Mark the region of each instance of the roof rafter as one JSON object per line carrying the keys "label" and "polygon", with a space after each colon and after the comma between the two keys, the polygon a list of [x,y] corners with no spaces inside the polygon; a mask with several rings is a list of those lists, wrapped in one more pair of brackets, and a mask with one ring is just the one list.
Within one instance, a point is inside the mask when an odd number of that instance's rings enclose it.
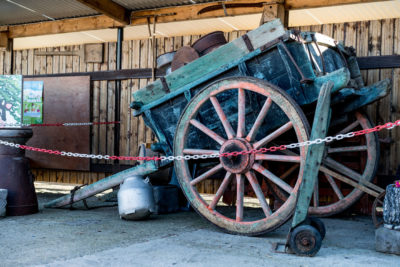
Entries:
{"label": "roof rafter", "polygon": [[[215,2],[164,8],[131,12],[131,20],[129,25],[140,25],[147,24],[147,18],[156,16],[159,23],[221,17],[254,14],[263,12],[265,6],[284,3],[286,9],[297,9],[337,5],[376,2],[371,0],[269,0],[233,0],[225,2]],[[104,12],[105,15],[59,20],[46,22],[9,26],[8,33],[9,38],[14,38],[52,34],[74,32],[121,27],[127,25],[126,19],[122,22],[113,17],[118,17],[123,18],[122,14],[126,14],[126,9],[117,8],[115,12],[111,7],[118,4],[109,0],[77,0],[81,2],[94,4],[98,3],[97,7],[100,12]],[[111,3],[108,10],[104,11],[107,6],[103,3]],[[112,18],[110,12],[114,14]],[[388,1],[386,0],[377,0],[380,1]]]}
{"label": "roof rafter", "polygon": [[111,0],[75,0],[103,14],[125,25],[129,25],[130,23],[130,10],[129,10],[122,6],[116,3]]}
{"label": "roof rafter", "polygon": [[48,22],[44,22],[11,26],[8,26],[9,38],[13,38],[34,36],[63,33],[75,32],[92,30],[112,28],[121,27],[125,25],[112,19],[104,15],[99,15],[101,16],[97,16],[69,19],[59,20]]}
{"label": "roof rafter", "polygon": [[324,7],[342,5],[351,4],[364,3],[373,2],[390,1],[388,0],[285,0],[285,8],[290,10],[291,9],[302,9],[309,8]]}
{"label": "roof rafter", "polygon": [[265,6],[276,4],[283,4],[284,0],[231,0],[233,1],[221,2],[215,2],[199,4],[178,6],[174,7],[162,8],[150,10],[135,11],[131,13],[131,25],[141,25],[147,23],[147,18],[157,17],[157,22],[162,23],[178,21],[195,20],[200,19],[242,15],[262,13]]}

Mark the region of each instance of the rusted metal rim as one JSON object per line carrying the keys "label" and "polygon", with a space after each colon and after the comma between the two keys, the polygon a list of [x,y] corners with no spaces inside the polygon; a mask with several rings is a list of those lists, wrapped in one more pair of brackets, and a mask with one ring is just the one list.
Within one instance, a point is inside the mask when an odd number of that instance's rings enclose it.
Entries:
{"label": "rusted metal rim", "polygon": [[[379,143],[376,133],[371,133],[358,138],[365,138],[358,144],[356,144],[351,147],[344,147],[342,152],[337,148],[332,149],[328,145],[326,149],[327,151],[324,157],[322,164],[338,173],[354,179],[362,179],[366,181],[372,181],[376,173],[379,160]],[[354,188],[351,192],[346,195],[342,193],[336,184],[335,177],[330,176],[320,171],[319,179],[324,179],[329,182],[333,191],[339,200],[329,205],[319,206],[316,202],[312,201],[309,210],[309,214],[320,216],[330,216],[341,212],[345,210],[355,203],[363,194],[361,190]],[[349,168],[345,168],[343,164],[337,161],[330,160],[330,152],[335,154],[348,153],[351,149],[358,150],[363,154],[359,154],[365,161],[364,168],[361,174]],[[349,114],[349,118],[354,118],[354,120],[349,122],[344,129],[346,132],[353,131],[355,127],[360,127],[362,129],[372,128],[373,126],[368,117],[363,111],[356,111],[353,115]]]}
{"label": "rusted metal rim", "polygon": [[217,48],[222,45],[226,44],[227,42],[223,32],[221,31],[215,31],[204,36],[197,40],[192,46],[201,56],[206,54]]}
{"label": "rusted metal rim", "polygon": [[170,52],[159,55],[156,60],[157,64],[157,68],[162,68],[167,65],[170,65],[173,59],[176,52],[177,51],[172,51],[174,52]]}
{"label": "rusted metal rim", "polygon": [[[273,230],[287,221],[294,211],[298,190],[301,183],[306,154],[306,150],[303,146],[299,151],[300,155],[296,157],[263,154],[239,159],[235,159],[231,162],[223,160],[207,172],[197,177],[192,177],[188,161],[175,161],[175,168],[178,180],[185,195],[195,210],[212,223],[230,233],[246,235],[257,235]],[[186,145],[191,126],[198,128],[219,144],[222,152],[238,148],[256,149],[270,145],[270,141],[289,130],[293,132],[297,142],[302,142],[308,140],[308,124],[302,111],[295,101],[285,92],[277,87],[265,81],[250,77],[233,77],[220,80],[201,90],[189,103],[182,114],[177,126],[174,143],[174,156],[181,156],[195,152],[199,154],[199,149],[186,148]],[[283,205],[275,210],[271,210],[257,181],[256,172],[289,191],[290,195]],[[299,166],[299,174],[296,182],[293,187],[270,172],[260,163],[265,160],[291,162],[295,161]],[[257,132],[264,119],[272,103],[276,105],[286,115],[289,120],[265,137],[259,140],[254,140]],[[244,220],[243,212],[244,182],[247,179],[257,197],[261,208],[264,213],[264,218],[252,220]],[[227,139],[220,136],[196,120],[196,116],[203,105],[211,102],[226,132]],[[230,90],[238,91],[238,125],[237,130],[233,130],[226,116],[232,114],[225,114],[216,96]],[[246,91],[260,94],[266,98],[264,105],[249,132],[246,132],[245,121],[245,103]],[[196,184],[221,170],[226,173],[221,185],[209,204],[196,190]],[[235,216],[223,214],[216,210],[217,204],[228,185],[235,184],[236,180],[236,187],[237,199]],[[209,153],[205,149],[203,153]]]}
{"label": "rusted metal rim", "polygon": [[[372,215],[371,213],[372,218],[375,228],[379,228],[383,223],[383,218],[379,219],[378,220],[377,208],[380,207],[383,209],[383,203],[386,192],[386,191],[381,192],[378,197],[374,200],[372,208]],[[383,216],[382,214],[381,216]]]}

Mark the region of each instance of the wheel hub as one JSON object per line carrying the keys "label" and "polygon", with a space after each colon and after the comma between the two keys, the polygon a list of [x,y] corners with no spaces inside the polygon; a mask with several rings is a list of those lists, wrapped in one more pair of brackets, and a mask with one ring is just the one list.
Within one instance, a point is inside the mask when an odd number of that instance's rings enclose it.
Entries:
{"label": "wheel hub", "polygon": [[[228,171],[232,173],[244,173],[251,169],[254,163],[254,154],[246,154],[248,155],[243,155],[223,157],[220,158],[220,161],[223,167]],[[227,141],[221,146],[220,153],[227,153],[243,151],[248,151],[252,149],[251,144],[247,140],[243,139],[235,138],[237,139],[232,139]]]}

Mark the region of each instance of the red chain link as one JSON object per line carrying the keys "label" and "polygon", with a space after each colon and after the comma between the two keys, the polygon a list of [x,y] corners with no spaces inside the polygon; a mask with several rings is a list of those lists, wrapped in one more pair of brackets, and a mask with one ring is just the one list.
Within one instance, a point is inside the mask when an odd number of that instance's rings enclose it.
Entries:
{"label": "red chain link", "polygon": [[[279,151],[287,149],[287,145],[282,145],[278,146],[272,146],[268,148],[253,149],[248,151],[238,151],[227,153],[222,153],[218,156],[222,157],[226,157],[242,155],[263,153]],[[357,131],[353,132],[354,136],[358,136],[371,133],[380,131],[383,129],[390,129],[396,126],[400,126],[400,120],[398,120],[393,123],[389,122],[382,125],[378,125],[372,128]],[[109,156],[109,160],[116,160],[139,161],[150,161],[154,160],[157,161],[163,159],[160,157],[142,157],[120,156]],[[19,148],[27,150],[40,152],[57,155],[62,155],[63,152],[56,150],[38,148],[24,145],[19,145]],[[98,122],[92,124],[111,124],[118,123],[120,122]],[[39,124],[45,126],[58,126],[61,124]]]}

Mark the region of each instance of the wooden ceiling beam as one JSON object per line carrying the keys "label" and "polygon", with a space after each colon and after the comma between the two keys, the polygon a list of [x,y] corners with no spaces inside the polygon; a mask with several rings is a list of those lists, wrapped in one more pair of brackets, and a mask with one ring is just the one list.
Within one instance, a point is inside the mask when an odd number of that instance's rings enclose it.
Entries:
{"label": "wooden ceiling beam", "polygon": [[152,18],[157,17],[157,23],[163,23],[181,21],[202,19],[241,15],[262,13],[265,6],[276,4],[283,4],[284,0],[231,0],[233,1],[221,2],[214,2],[202,4],[198,4],[164,8],[149,10],[137,11],[131,12],[131,25],[140,25],[147,24],[147,18]]}
{"label": "wooden ceiling beam", "polygon": [[324,7],[341,5],[352,4],[365,3],[374,2],[389,1],[387,0],[285,0],[285,8],[289,10],[294,9],[304,9],[309,8]]}
{"label": "wooden ceiling beam", "polygon": [[[221,2],[214,2],[202,4],[189,5],[140,11],[131,12],[130,19],[130,25],[140,25],[147,24],[147,17],[153,18],[157,16],[157,23],[162,23],[191,20],[232,16],[261,13],[265,11],[264,8],[271,6],[271,8],[277,4],[284,4],[286,9],[296,9],[348,4],[372,2],[377,1],[365,0],[274,0],[233,0],[224,2],[224,6]],[[120,27],[126,25],[127,21],[120,22],[109,15],[100,15],[96,16],[60,20],[37,23],[18,25],[8,27],[8,34],[9,38],[13,38],[63,33],[112,28]],[[112,2],[111,0],[77,0],[83,2],[101,3]],[[118,12],[113,12],[115,16],[122,16],[123,10]],[[104,9],[106,5],[98,5]],[[377,0],[380,1],[388,1],[386,0]]]}
{"label": "wooden ceiling beam", "polygon": [[122,6],[116,3],[111,0],[75,0],[113,19],[125,25],[129,25],[130,23],[130,10],[129,10]]}
{"label": "wooden ceiling beam", "polygon": [[97,16],[78,18],[68,19],[37,23],[18,25],[8,27],[9,38],[13,38],[34,36],[63,33],[75,32],[93,30],[101,29],[114,28],[123,26],[125,25],[112,19],[104,15],[99,15],[101,16]]}

